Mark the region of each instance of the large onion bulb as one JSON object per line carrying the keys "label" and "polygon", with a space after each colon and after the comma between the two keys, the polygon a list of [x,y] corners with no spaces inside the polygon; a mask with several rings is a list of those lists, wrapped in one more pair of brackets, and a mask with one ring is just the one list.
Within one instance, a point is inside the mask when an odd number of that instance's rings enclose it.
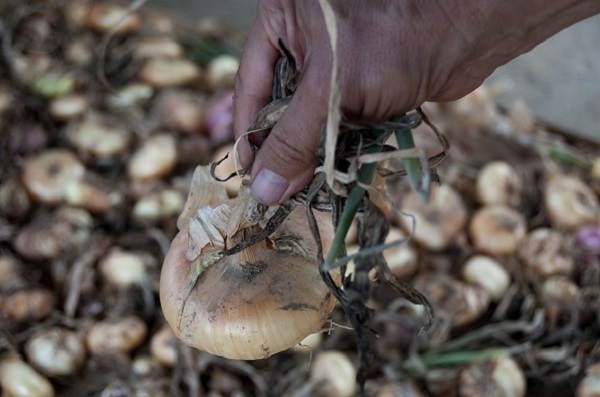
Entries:
{"label": "large onion bulb", "polygon": [[[308,225],[305,206],[297,206],[279,228],[265,240],[229,256],[219,256],[219,250],[212,249],[210,244],[193,260],[186,259],[186,251],[194,247],[190,242],[190,233],[184,223],[180,223],[180,232],[175,238],[165,259],[161,277],[160,294],[164,315],[176,336],[189,345],[219,356],[236,359],[261,359],[293,346],[310,334],[319,331],[332,310],[335,302],[328,288],[321,279],[316,261],[317,249]],[[216,209],[209,206],[199,210],[196,219],[219,229],[219,211],[235,211],[236,206],[249,199],[242,194],[237,200],[214,200]],[[225,248],[230,248],[260,231],[262,222],[235,232],[224,238]],[[333,233],[329,215],[315,211],[326,253]],[[226,229],[235,223],[233,214],[224,218],[222,228]],[[218,186],[223,190],[219,197],[225,196],[224,188]],[[213,243],[219,245],[218,235]],[[205,193],[208,187],[204,182],[203,187]]]}

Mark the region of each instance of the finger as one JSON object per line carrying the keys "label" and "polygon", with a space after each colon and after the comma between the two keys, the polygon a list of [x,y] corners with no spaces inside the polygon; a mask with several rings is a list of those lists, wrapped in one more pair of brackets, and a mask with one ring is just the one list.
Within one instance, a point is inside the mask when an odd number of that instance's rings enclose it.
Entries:
{"label": "finger", "polygon": [[280,119],[265,140],[259,150],[252,169],[252,184],[251,189],[255,198],[264,204],[271,205],[283,202],[291,196],[304,188],[312,179],[317,163],[317,146],[320,139],[321,129],[326,119],[327,111],[327,94],[323,88],[328,86],[322,82],[327,80],[326,74],[316,72],[317,68],[312,68],[307,63],[302,79],[290,104]]}
{"label": "finger", "polygon": [[[243,135],[254,120],[261,109],[270,102],[275,64],[279,56],[279,50],[273,44],[263,26],[260,22],[256,22],[244,47],[240,62],[240,66],[236,76],[235,87],[233,117],[234,132],[236,139]],[[238,146],[241,161],[245,166],[252,161],[250,149],[246,141],[243,138]]]}

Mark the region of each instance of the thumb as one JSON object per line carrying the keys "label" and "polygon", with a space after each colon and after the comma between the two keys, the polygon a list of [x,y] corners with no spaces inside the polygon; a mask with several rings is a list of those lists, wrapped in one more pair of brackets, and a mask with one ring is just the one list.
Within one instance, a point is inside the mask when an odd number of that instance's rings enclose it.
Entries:
{"label": "thumb", "polygon": [[311,73],[310,65],[306,65],[305,71],[290,104],[261,146],[258,152],[253,166],[251,192],[259,202],[268,205],[280,204],[292,195],[303,189],[311,180],[318,162],[317,155],[317,146],[320,139],[321,129],[326,119],[327,111],[327,95],[322,88],[323,84],[319,85],[323,79],[323,74]]}

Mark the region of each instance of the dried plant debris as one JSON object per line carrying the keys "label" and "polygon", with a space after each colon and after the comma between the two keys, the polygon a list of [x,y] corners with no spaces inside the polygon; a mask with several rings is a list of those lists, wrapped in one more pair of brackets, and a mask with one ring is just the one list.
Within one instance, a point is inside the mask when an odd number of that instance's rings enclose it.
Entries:
{"label": "dried plant debris", "polygon": [[[499,89],[485,86],[453,104],[425,104],[422,109],[382,123],[365,125],[348,121],[332,102],[328,127],[323,127],[317,173],[307,188],[279,207],[261,207],[248,195],[249,169],[240,169],[231,127],[233,78],[240,52],[229,43],[230,34],[211,19],[187,23],[139,1],[54,0],[41,2],[0,1],[0,389],[6,395],[54,396],[351,396],[362,392],[366,396],[553,395],[594,395],[600,357],[596,343],[600,332],[600,149],[589,143],[569,140],[536,120],[519,102],[503,112],[492,101]],[[272,102],[264,108],[248,133],[272,128],[288,105],[299,80],[284,46],[276,68]],[[160,273],[167,274],[171,257],[179,262],[175,287],[160,288]],[[171,294],[177,310],[169,310],[164,290]],[[442,162],[451,141],[451,154]]]}

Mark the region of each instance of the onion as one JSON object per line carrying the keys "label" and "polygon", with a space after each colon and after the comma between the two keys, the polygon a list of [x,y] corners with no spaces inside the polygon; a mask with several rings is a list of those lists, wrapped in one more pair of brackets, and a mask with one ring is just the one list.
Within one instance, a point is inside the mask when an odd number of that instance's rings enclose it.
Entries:
{"label": "onion", "polygon": [[582,298],[582,294],[579,288],[569,277],[559,275],[550,277],[544,281],[542,286],[541,297],[547,312],[548,320],[550,328],[554,328],[563,320],[565,322],[571,319],[575,316]]}
{"label": "onion", "polygon": [[540,279],[544,279],[550,276],[559,274],[570,275],[574,268],[574,264],[572,256],[567,253],[565,246],[565,239],[562,233],[552,229],[544,228],[539,228],[530,232],[519,245],[517,252],[517,256],[524,265],[535,273]]}
{"label": "onion", "polygon": [[138,220],[146,222],[150,222],[154,223],[177,216],[183,209],[185,198],[181,191],[173,189],[164,189],[159,191],[153,191],[141,197],[135,204],[133,210],[133,217]]}
{"label": "onion", "polygon": [[69,125],[67,129],[67,138],[81,156],[85,159],[99,159],[101,160],[115,157],[121,154],[128,148],[131,138],[130,131],[118,120],[102,114],[87,114],[84,119]]}
{"label": "onion", "polygon": [[118,247],[114,247],[102,258],[98,266],[101,275],[112,285],[118,288],[127,288],[133,286],[143,286],[148,284],[148,269],[156,264],[154,258],[145,252],[138,252],[128,251]]}
{"label": "onion", "polygon": [[[402,205],[402,211],[414,217],[416,223],[413,238],[419,244],[433,251],[440,251],[446,249],[463,230],[467,220],[467,212],[461,197],[453,188],[447,185],[438,186],[433,184],[429,203],[424,203],[416,192],[412,191],[404,198]],[[410,234],[413,223],[413,219],[407,216],[401,216],[400,221],[404,230]]]}
{"label": "onion", "polygon": [[145,322],[136,316],[127,316],[127,317],[105,320],[95,323],[89,330],[86,336],[86,343],[89,350],[92,354],[99,355],[116,355],[127,354],[140,345],[145,339],[147,332],[147,327]]}
{"label": "onion", "polygon": [[224,54],[216,57],[208,64],[206,77],[209,87],[213,89],[229,88],[233,87],[235,76],[239,67],[239,59],[231,55]]}
{"label": "onion", "polygon": [[459,395],[465,397],[484,397],[493,396],[516,397],[524,397],[526,394],[526,380],[523,371],[511,356],[503,355],[491,360],[487,360],[473,363],[461,372],[459,383]]}
{"label": "onion", "polygon": [[206,99],[201,95],[179,89],[171,89],[165,91],[159,95],[155,102],[155,112],[158,124],[162,128],[188,134],[198,134],[204,130]]}
{"label": "onion", "polygon": [[550,220],[555,227],[569,230],[573,230],[586,225],[597,224],[600,220],[600,209],[597,197],[591,189],[579,179],[573,176],[557,175],[552,175],[548,179],[544,188],[544,201]]}
{"label": "onion", "polygon": [[80,337],[75,333],[63,328],[52,328],[43,331],[35,335],[27,341],[26,348],[27,359],[32,365],[45,374],[51,376],[69,376],[74,374],[81,368],[85,361],[86,355],[86,350],[85,345]]}
{"label": "onion", "polygon": [[68,121],[81,115],[89,108],[89,103],[85,96],[76,94],[71,94],[51,99],[49,106],[49,112],[53,119],[60,122]]}
{"label": "onion", "polygon": [[585,371],[586,375],[580,382],[577,388],[576,393],[576,397],[596,397],[600,395],[600,363],[595,363],[588,366]]}
{"label": "onion", "polygon": [[[295,345],[310,334],[318,331],[333,309],[335,301],[327,286],[323,283],[315,260],[317,249],[306,218],[306,209],[299,204],[269,238],[229,256],[219,254],[224,249],[231,248],[259,232],[273,212],[264,213],[252,198],[246,185],[236,200],[228,200],[223,186],[212,178],[207,167],[197,167],[185,208],[178,221],[179,233],[173,241],[163,264],[160,286],[160,297],[164,315],[176,336],[189,345],[219,356],[238,359],[255,359],[264,358]],[[330,215],[315,211],[325,252],[328,248],[333,234]]]}
{"label": "onion", "polygon": [[317,354],[311,366],[309,382],[313,385],[314,395],[326,395],[332,397],[350,397],[356,395],[356,368],[347,355],[341,352],[329,350],[321,352]]}
{"label": "onion", "polygon": [[145,140],[142,145],[131,157],[128,164],[128,174],[130,178],[140,181],[146,181],[160,178],[170,174],[177,162],[177,143],[175,139],[171,134],[163,133],[154,135]]}
{"label": "onion", "polygon": [[215,143],[225,142],[231,140],[233,136],[233,93],[231,90],[220,96],[216,101],[209,105],[206,111],[205,123],[205,127],[208,134]]}
{"label": "onion", "polygon": [[150,37],[142,39],[135,47],[134,50],[135,55],[140,58],[178,58],[184,55],[184,51],[181,45],[171,37]]}
{"label": "onion", "polygon": [[319,348],[322,343],[323,337],[322,333],[314,333],[309,335],[296,345],[291,348],[294,352],[301,353],[311,353],[315,351]]}
{"label": "onion", "polygon": [[526,234],[526,223],[522,214],[509,207],[501,205],[488,205],[478,210],[472,217],[469,226],[469,234],[474,246],[479,252],[494,256],[509,255],[514,253],[519,243]]}
{"label": "onion", "polygon": [[22,180],[25,187],[35,201],[51,205],[60,203],[64,198],[65,190],[65,186],[82,178],[85,172],[85,167],[73,153],[67,150],[61,149],[52,149],[30,158],[26,161],[22,176]]}
{"label": "onion", "polygon": [[477,255],[471,258],[463,265],[462,272],[462,276],[465,281],[478,285],[487,291],[493,300],[500,300],[507,291],[510,285],[510,276],[507,270],[499,263],[490,257]]}
{"label": "onion", "polygon": [[497,161],[486,164],[478,174],[476,184],[476,192],[478,201],[482,204],[501,204],[513,207],[518,207],[521,201],[522,185],[521,179],[512,166],[506,162]]}
{"label": "onion", "polygon": [[443,319],[451,319],[452,324],[452,328],[458,328],[472,323],[481,317],[487,310],[490,304],[490,296],[486,290],[479,286],[462,282],[446,274],[431,274],[420,275],[416,280],[415,286],[432,304],[436,310],[441,312],[440,317]]}
{"label": "onion", "polygon": [[582,228],[578,230],[575,236],[575,241],[578,247],[579,247],[586,252],[595,256],[600,257],[600,226],[588,226]]}
{"label": "onion", "polygon": [[39,321],[48,317],[54,309],[54,296],[50,290],[39,288],[30,288],[17,291],[5,297],[0,303],[0,312],[9,323],[17,324],[29,321]]}
{"label": "onion", "polygon": [[86,23],[88,27],[97,32],[103,34],[111,33],[118,34],[124,34],[136,32],[141,26],[141,18],[138,14],[134,13],[127,14],[128,12],[126,8],[113,4],[98,2],[92,4],[87,17]]}
{"label": "onion", "polygon": [[178,348],[179,341],[178,340],[168,325],[164,325],[152,336],[150,344],[150,351],[155,360],[161,364],[170,367],[175,366],[179,355]]}
{"label": "onion", "polygon": [[13,356],[5,356],[0,361],[0,386],[2,386],[3,394],[7,397],[54,397],[55,393],[52,384],[29,365],[17,357]]}
{"label": "onion", "polygon": [[140,72],[140,76],[143,81],[153,87],[159,88],[168,87],[188,85],[198,81],[201,77],[201,70],[196,64],[189,60],[178,58],[152,58],[145,63]]}

